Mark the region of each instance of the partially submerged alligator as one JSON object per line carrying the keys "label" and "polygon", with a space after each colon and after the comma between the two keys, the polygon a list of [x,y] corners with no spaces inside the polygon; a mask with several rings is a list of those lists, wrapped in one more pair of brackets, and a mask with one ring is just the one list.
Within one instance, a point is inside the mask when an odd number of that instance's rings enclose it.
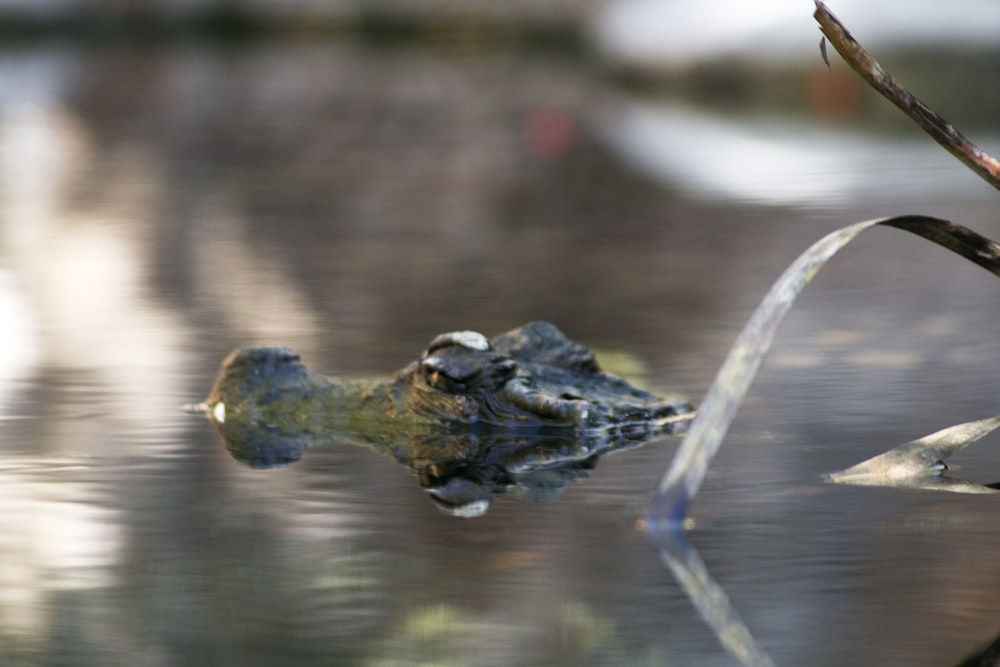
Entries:
{"label": "partially submerged alligator", "polygon": [[663,398],[638,388],[612,374],[601,371],[591,351],[565,337],[554,325],[535,321],[491,339],[469,330],[435,336],[421,356],[387,380],[337,380],[312,372],[287,348],[254,348],[237,350],[226,358],[205,406],[234,456],[252,466],[265,467],[296,461],[306,447],[341,439],[358,441],[390,454],[419,474],[422,483],[444,509],[466,515],[484,512],[493,494],[518,484],[537,487],[537,471],[545,470],[543,487],[552,488],[553,470],[573,471],[565,479],[581,477],[601,453],[639,444],[660,435],[680,432],[694,416],[688,402]]}

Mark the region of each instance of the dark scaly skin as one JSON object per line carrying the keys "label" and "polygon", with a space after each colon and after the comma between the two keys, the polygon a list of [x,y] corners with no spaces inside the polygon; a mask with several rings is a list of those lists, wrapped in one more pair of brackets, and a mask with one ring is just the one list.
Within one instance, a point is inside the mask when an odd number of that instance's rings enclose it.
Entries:
{"label": "dark scaly skin", "polygon": [[488,340],[474,332],[452,332],[434,338],[420,360],[413,362],[386,381],[335,380],[309,371],[294,352],[283,348],[255,348],[236,351],[226,359],[207,402],[210,409],[220,402],[225,403],[226,421],[236,418],[270,424],[277,428],[311,431],[342,427],[407,429],[459,424],[508,429],[546,426],[575,428],[588,431],[621,428],[644,428],[681,421],[693,411],[686,402],[667,400],[633,386],[615,375],[601,372],[592,354],[583,346],[568,340],[555,326],[538,321]]}
{"label": "dark scaly skin", "polygon": [[452,332],[435,337],[421,357],[386,380],[335,380],[308,370],[293,351],[283,348],[238,349],[225,360],[206,404],[232,455],[258,468],[296,461],[307,447],[344,439],[386,452],[414,471],[444,509],[470,515],[469,507],[485,509],[493,495],[515,485],[534,497],[548,497],[571,480],[585,476],[601,454],[641,444],[657,436],[681,431],[694,415],[687,402],[665,399],[637,388],[614,375],[601,372],[592,354],[548,323],[534,322],[489,340],[475,332]]}

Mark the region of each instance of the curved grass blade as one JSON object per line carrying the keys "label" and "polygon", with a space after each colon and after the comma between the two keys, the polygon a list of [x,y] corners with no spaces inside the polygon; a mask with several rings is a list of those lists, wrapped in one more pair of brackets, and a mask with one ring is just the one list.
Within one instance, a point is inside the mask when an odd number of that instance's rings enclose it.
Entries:
{"label": "curved grass blade", "polygon": [[688,507],[701,485],[709,464],[716,453],[765,355],[771,346],[778,327],[803,289],[832,256],[863,231],[878,225],[894,227],[908,231],[943,246],[1000,276],[1000,245],[960,225],[929,216],[907,215],[855,223],[825,236],[810,247],[779,277],[742,330],[710,387],[647,512],[645,523],[647,532],[682,532]]}

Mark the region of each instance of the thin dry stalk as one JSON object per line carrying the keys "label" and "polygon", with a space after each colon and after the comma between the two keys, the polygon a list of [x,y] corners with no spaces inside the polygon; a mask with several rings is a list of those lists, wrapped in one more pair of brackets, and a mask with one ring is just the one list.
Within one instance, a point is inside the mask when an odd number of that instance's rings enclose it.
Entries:
{"label": "thin dry stalk", "polygon": [[[850,66],[876,90],[899,108],[944,148],[995,188],[1000,189],[1000,162],[968,140],[948,122],[899,83],[860,45],[843,25],[827,8],[824,3],[817,0],[814,16],[826,38]],[[823,56],[826,61],[826,49],[823,45]]]}

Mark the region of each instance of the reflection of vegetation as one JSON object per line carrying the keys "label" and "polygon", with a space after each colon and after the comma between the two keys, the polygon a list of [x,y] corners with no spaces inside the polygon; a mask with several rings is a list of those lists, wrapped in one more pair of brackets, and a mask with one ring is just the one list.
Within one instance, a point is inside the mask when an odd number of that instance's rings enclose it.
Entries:
{"label": "reflection of vegetation", "polygon": [[368,664],[389,667],[396,665],[466,665],[466,653],[477,644],[477,635],[491,634],[499,629],[476,619],[467,612],[450,605],[434,605],[417,609],[404,618],[391,635],[383,641]]}
{"label": "reflection of vegetation", "polygon": [[[108,613],[122,616],[115,638],[122,639],[85,664],[139,664],[156,655],[166,664],[309,665],[320,655],[333,664],[356,664],[372,637],[379,635],[390,598],[388,581],[400,564],[366,542],[357,527],[338,525],[350,511],[336,498],[312,494],[310,502],[323,502],[323,514],[303,512],[309,505],[296,499],[274,497],[264,504],[259,497],[232,496],[219,486],[213,486],[214,495],[200,520],[178,527],[160,524],[138,526]],[[149,636],[158,643],[142,644]],[[169,559],[159,553],[169,547]],[[94,598],[88,604],[93,614]]]}
{"label": "reflection of vegetation", "polygon": [[[382,667],[409,665],[459,666],[474,664],[507,664],[509,659],[523,655],[513,622],[449,604],[432,604],[412,611],[403,618],[392,633],[373,650],[365,664]],[[578,664],[597,653],[612,641],[616,630],[612,620],[598,616],[588,605],[578,601],[568,601],[561,606],[558,615],[523,639],[532,642],[548,639],[539,664]]]}
{"label": "reflection of vegetation", "polygon": [[[815,120],[817,112],[840,122],[849,117],[852,127],[878,132],[880,136],[909,137],[910,128],[898,122],[898,115],[885,107],[881,99],[867,91],[839,68],[829,72],[813,60],[765,66],[750,59],[729,57],[699,62],[675,71],[632,67],[613,67],[611,77],[617,85],[644,99],[679,101],[711,109],[714,114],[744,120],[749,116],[769,117],[779,112],[783,116]],[[932,57],[924,51],[899,52],[892,57],[893,69],[915,89],[930,91],[928,100],[947,100],[949,113],[962,119],[964,126],[994,133],[1000,109],[1000,93],[992,83],[995,78],[993,69],[978,65],[1000,59],[1000,54],[995,49],[972,52],[965,50],[949,53],[936,52]],[[815,92],[831,96],[822,99],[840,112],[833,113],[810,96]]]}
{"label": "reflection of vegetation", "polygon": [[394,11],[369,8],[323,12],[276,12],[271,14],[253,10],[244,5],[221,3],[201,9],[166,11],[155,8],[98,9],[94,7],[46,12],[19,13],[12,9],[0,10],[0,41],[20,43],[51,39],[135,45],[163,44],[195,40],[226,44],[242,44],[265,40],[352,39],[379,46],[428,47],[438,49],[461,48],[462,52],[502,49],[516,49],[533,53],[579,55],[584,49],[582,31],[577,23],[569,18],[533,18],[520,15],[515,19],[473,9],[458,12]]}
{"label": "reflection of vegetation", "polygon": [[564,643],[571,647],[577,647],[577,651],[586,654],[598,649],[614,634],[614,625],[610,620],[598,617],[590,607],[579,602],[566,602],[561,609],[561,622]]}

